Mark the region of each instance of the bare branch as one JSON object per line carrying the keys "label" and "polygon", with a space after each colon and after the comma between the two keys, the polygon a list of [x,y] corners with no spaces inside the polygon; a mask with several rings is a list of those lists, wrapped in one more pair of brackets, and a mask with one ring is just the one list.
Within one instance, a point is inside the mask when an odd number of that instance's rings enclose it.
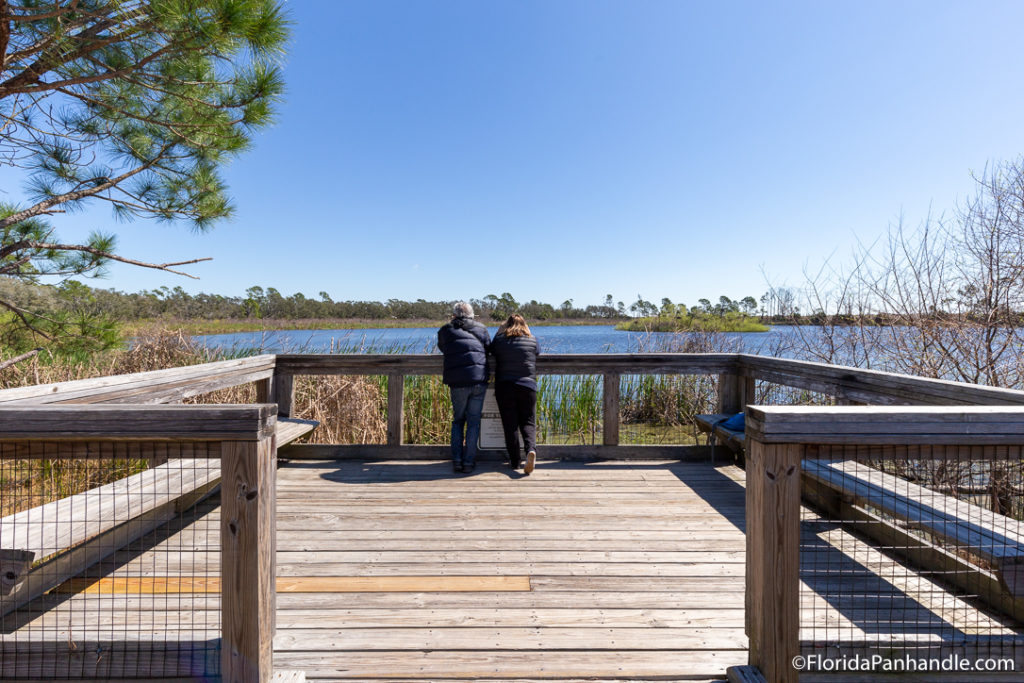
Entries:
{"label": "bare branch", "polygon": [[94,248],[87,245],[46,243],[27,241],[27,248],[44,250],[69,251],[88,253],[102,258],[147,268],[165,271],[195,279],[199,279],[198,277],[182,271],[172,269],[177,266],[187,265],[212,260],[212,257],[206,257],[177,262],[164,263],[160,264],[134,260],[114,254],[110,252]]}
{"label": "bare branch", "polygon": [[28,352],[24,353],[0,363],[0,371],[1,371],[18,363],[33,357],[43,350],[43,347],[38,347]]}

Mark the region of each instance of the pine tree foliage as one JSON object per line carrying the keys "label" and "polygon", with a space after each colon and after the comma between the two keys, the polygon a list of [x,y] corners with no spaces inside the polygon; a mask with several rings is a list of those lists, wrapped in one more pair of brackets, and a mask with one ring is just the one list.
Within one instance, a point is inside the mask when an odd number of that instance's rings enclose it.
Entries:
{"label": "pine tree foliage", "polygon": [[[279,0],[0,0],[0,165],[19,170],[28,183],[21,201],[0,205],[0,276],[29,279],[44,275],[98,274],[111,259],[169,271],[185,263],[149,263],[116,255],[114,235],[95,233],[82,243],[62,243],[55,235],[50,216],[81,209],[88,202],[108,202],[118,219],[152,218],[162,221],[185,221],[201,232],[233,212],[220,168],[251,145],[253,132],[270,123],[284,87],[279,65],[288,36],[288,24]],[[24,323],[28,319],[10,302],[0,302]]]}

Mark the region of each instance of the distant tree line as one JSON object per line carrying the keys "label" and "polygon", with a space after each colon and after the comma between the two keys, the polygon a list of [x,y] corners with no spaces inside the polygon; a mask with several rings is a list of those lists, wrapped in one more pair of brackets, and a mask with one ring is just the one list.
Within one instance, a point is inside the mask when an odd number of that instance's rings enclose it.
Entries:
{"label": "distant tree line", "polygon": [[[453,301],[402,300],[396,299],[381,301],[335,300],[324,290],[315,299],[300,293],[285,295],[273,287],[254,286],[247,289],[243,297],[203,293],[192,294],[179,287],[166,287],[133,293],[90,287],[76,280],[67,280],[57,285],[41,285],[14,278],[0,276],[0,300],[13,301],[32,324],[26,327],[19,316],[0,313],[0,341],[10,348],[47,344],[59,338],[83,348],[93,345],[106,346],[113,342],[116,323],[151,320],[301,320],[336,319],[441,321],[449,317]],[[570,298],[557,305],[533,300],[519,302],[508,292],[470,299],[478,318],[500,321],[513,312],[535,321],[565,320],[619,321],[634,317],[657,316],[683,316],[700,312],[710,315],[753,314],[758,304],[752,296],[734,300],[721,296],[715,305],[705,298],[692,307],[663,298],[659,307],[640,296],[629,306],[608,294],[602,304],[578,306]],[[50,339],[34,334],[36,329],[45,331]]]}

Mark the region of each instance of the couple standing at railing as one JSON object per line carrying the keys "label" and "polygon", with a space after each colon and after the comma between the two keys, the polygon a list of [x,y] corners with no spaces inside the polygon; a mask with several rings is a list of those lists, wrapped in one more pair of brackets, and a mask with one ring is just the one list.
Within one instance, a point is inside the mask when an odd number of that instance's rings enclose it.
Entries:
{"label": "couple standing at railing", "polygon": [[499,328],[492,341],[485,326],[475,320],[472,306],[464,301],[453,305],[452,320],[438,330],[438,346],[444,355],[443,380],[450,389],[453,412],[451,436],[451,448],[454,472],[471,473],[475,467],[482,409],[490,372],[489,355],[495,360],[495,397],[500,413],[509,463],[513,470],[520,467],[520,448],[518,433],[522,434],[526,456],[523,472],[528,475],[533,471],[536,461],[536,358],[540,351],[539,345],[522,316],[513,313]]}

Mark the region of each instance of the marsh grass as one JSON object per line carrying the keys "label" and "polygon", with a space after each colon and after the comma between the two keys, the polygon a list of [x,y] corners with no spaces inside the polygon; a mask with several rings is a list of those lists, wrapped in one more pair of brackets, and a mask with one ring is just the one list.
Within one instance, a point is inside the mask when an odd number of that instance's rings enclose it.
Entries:
{"label": "marsh grass", "polygon": [[[54,357],[44,354],[0,372],[0,389],[193,365],[260,353],[261,348],[208,349],[180,330],[148,328],[140,330],[129,346],[80,358]],[[715,397],[714,378],[698,376],[623,376],[620,387],[620,441],[625,444],[670,443],[693,443],[696,435],[691,416],[709,411]],[[380,444],[386,441],[386,376],[296,376],[294,416],[320,421],[320,426],[306,441],[340,444]],[[0,511],[5,514],[84,491],[146,469],[147,461],[0,460]],[[541,376],[538,385],[538,439],[543,443],[599,444],[602,440],[603,385],[600,375]],[[438,376],[408,376],[404,384],[405,442],[415,444],[444,444],[448,442],[451,410],[449,391]],[[688,335],[667,339],[659,335],[656,345],[642,342],[640,351],[709,350],[720,345],[713,335]],[[251,384],[216,391],[184,401],[191,404],[253,403],[257,395]],[[401,345],[370,349],[363,344],[341,339],[331,345],[331,353],[407,353],[417,351]],[[303,353],[301,346],[288,352]]]}
{"label": "marsh grass", "polygon": [[600,443],[602,437],[603,407],[602,381],[599,375],[569,375],[565,376],[541,376],[538,381],[537,434],[539,443],[566,443],[589,444]]}

